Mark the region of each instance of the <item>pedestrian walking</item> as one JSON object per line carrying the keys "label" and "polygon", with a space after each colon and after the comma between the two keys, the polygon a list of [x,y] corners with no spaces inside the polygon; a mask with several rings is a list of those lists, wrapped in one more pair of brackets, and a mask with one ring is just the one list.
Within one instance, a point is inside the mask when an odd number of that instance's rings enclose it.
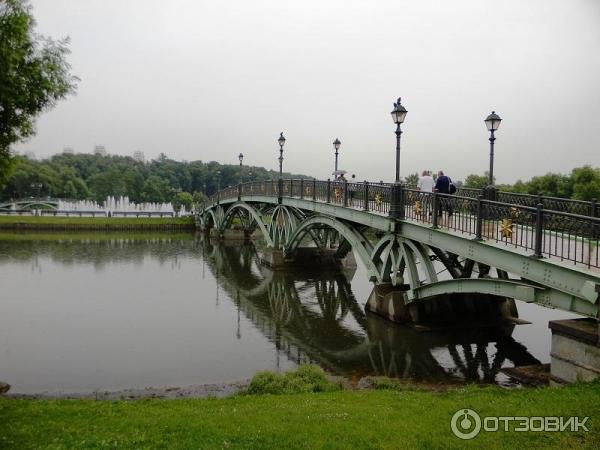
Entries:
{"label": "pedestrian walking", "polygon": [[448,217],[452,216],[453,212],[452,201],[449,197],[453,186],[451,179],[441,170],[439,170],[434,189],[437,193],[446,194],[439,197],[438,202],[438,210],[437,212],[438,216],[441,216],[444,209],[448,212]]}
{"label": "pedestrian walking", "polygon": [[435,183],[432,177],[428,171],[424,170],[418,180],[417,187],[421,193],[419,200],[415,206],[421,213],[424,217],[431,215],[431,211],[432,195],[434,189]]}

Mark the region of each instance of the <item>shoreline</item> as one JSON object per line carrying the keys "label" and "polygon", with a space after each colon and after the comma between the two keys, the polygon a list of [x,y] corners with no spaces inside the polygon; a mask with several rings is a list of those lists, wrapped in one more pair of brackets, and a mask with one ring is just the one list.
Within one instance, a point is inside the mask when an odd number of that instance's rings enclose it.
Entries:
{"label": "shoreline", "polygon": [[80,392],[48,391],[28,394],[22,393],[7,393],[3,395],[4,398],[13,399],[38,400],[93,400],[104,401],[150,399],[204,398],[219,398],[228,397],[241,391],[249,385],[250,379],[240,381],[181,386],[151,386],[143,388],[128,388],[114,391],[106,390],[101,390],[89,392]]}
{"label": "shoreline", "polygon": [[196,231],[196,224],[193,216],[160,218],[156,217],[93,217],[37,216],[12,216],[0,215],[0,231],[14,231],[18,232],[27,231],[166,231],[170,232],[177,231]]}

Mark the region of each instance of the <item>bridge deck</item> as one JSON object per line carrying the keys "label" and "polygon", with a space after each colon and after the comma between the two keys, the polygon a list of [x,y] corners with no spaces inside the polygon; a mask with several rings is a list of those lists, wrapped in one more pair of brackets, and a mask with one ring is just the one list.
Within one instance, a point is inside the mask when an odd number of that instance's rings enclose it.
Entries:
{"label": "bridge deck", "polygon": [[[535,196],[514,195],[517,203],[498,202],[463,196],[425,193],[410,189],[404,189],[403,203],[404,221],[447,230],[455,233],[485,240],[488,244],[507,247],[520,254],[542,256],[560,264],[574,265],[578,268],[596,273],[600,272],[600,218],[571,213],[566,211],[596,211],[598,206],[593,203],[538,197],[534,198],[559,210],[536,208],[522,204],[524,199]],[[306,202],[299,204],[287,201],[293,199],[335,206],[329,213],[335,216],[344,218],[339,212],[340,207],[385,219],[389,216],[391,192],[391,185],[363,183],[336,182],[309,180],[283,180],[282,187],[283,201],[291,205],[309,209]],[[209,199],[209,203],[224,202],[240,199],[244,201],[277,203],[278,185],[272,181],[247,183],[226,189]],[[434,209],[442,212],[437,218]],[[390,227],[386,220],[386,224],[381,226]]]}

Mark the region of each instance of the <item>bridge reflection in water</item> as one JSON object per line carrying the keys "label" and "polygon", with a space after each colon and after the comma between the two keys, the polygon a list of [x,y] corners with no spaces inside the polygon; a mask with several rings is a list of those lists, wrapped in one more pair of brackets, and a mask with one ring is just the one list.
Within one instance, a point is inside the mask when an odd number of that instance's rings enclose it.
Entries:
{"label": "bridge reflection in water", "polygon": [[350,282],[354,274],[319,270],[307,271],[272,271],[260,264],[260,259],[253,244],[229,244],[206,239],[201,243],[206,264],[217,280],[218,284],[235,303],[238,310],[238,338],[241,332],[239,326],[241,313],[275,345],[278,359],[284,357],[296,363],[313,362],[333,373],[356,379],[368,375],[381,375],[437,382],[475,382],[509,384],[510,380],[499,371],[503,367],[521,366],[540,363],[525,347],[511,337],[514,325],[507,325],[468,330],[424,331],[408,326],[400,326],[365,311],[353,296]]}

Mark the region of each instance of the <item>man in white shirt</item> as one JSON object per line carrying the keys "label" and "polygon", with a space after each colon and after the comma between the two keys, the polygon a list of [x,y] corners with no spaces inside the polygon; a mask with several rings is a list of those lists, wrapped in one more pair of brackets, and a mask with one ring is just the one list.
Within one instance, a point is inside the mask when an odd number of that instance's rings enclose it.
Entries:
{"label": "man in white shirt", "polygon": [[433,192],[435,184],[433,178],[429,175],[428,171],[424,170],[418,180],[417,187],[420,191],[426,193],[425,195],[421,195],[420,204],[420,211],[424,218],[431,214],[431,210],[432,196],[427,194],[431,194]]}
{"label": "man in white shirt", "polygon": [[429,193],[433,192],[433,189],[435,184],[433,178],[429,175],[427,171],[423,171],[421,176],[418,181],[417,186],[420,191]]}

